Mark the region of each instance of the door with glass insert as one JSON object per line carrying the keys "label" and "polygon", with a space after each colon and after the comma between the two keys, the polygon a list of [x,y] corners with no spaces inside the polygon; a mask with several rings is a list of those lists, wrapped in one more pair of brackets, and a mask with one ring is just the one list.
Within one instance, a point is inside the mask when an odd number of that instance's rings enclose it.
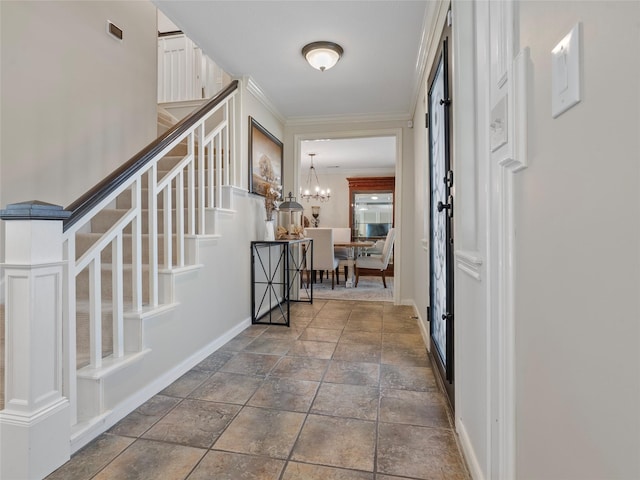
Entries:
{"label": "door with glass insert", "polygon": [[430,173],[430,306],[429,311],[430,325],[431,350],[452,406],[454,405],[453,350],[453,330],[454,326],[453,305],[453,241],[452,237],[453,215],[453,174],[451,169],[450,146],[450,97],[448,71],[448,47],[446,36],[440,48],[439,59],[430,76],[428,96],[428,133]]}

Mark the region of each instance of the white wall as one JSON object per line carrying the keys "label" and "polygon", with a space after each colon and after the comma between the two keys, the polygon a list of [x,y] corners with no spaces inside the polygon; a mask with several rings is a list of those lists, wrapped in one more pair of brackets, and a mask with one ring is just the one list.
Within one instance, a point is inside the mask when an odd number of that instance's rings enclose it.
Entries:
{"label": "white wall", "polygon": [[[149,2],[98,1],[94,2],[1,2],[1,121],[0,156],[2,176],[0,205],[32,199],[37,199],[66,206],[151,141],[156,134],[156,57],[157,53],[156,8]],[[124,31],[123,42],[118,41],[106,33],[108,19]]]}
{"label": "white wall", "polygon": [[[531,47],[532,81],[528,102],[530,110],[530,167],[516,178],[516,271],[517,479],[640,479],[640,260],[638,250],[640,243],[640,56],[640,2],[550,2],[525,1],[519,5],[519,45]],[[582,102],[556,119],[551,118],[551,50],[579,20],[583,24]]]}

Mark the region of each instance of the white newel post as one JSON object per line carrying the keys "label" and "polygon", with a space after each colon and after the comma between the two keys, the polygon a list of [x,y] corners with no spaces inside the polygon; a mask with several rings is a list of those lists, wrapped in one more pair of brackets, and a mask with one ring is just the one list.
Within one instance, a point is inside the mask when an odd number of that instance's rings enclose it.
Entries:
{"label": "white newel post", "polygon": [[62,286],[63,274],[62,221],[70,215],[59,206],[33,201],[8,206],[0,212],[0,219],[5,220],[5,262],[4,267],[5,293],[5,407],[0,413],[0,479],[41,479],[70,458],[70,409],[68,399],[62,396]]}

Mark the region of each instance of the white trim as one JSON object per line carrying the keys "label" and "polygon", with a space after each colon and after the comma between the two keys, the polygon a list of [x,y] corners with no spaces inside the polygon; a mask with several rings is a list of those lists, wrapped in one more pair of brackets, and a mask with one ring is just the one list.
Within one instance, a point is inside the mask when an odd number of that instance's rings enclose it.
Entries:
{"label": "white trim", "polygon": [[474,449],[463,422],[460,418],[456,418],[455,423],[456,431],[458,435],[459,443],[468,468],[472,478],[475,480],[484,480],[484,476],[479,462],[475,454]]}
{"label": "white trim", "polygon": [[[301,143],[306,140],[355,138],[389,136],[394,136],[396,140],[395,181],[395,217],[396,237],[394,245],[395,252],[393,256],[402,259],[402,198],[402,154],[403,132],[402,128],[385,128],[383,129],[373,129],[335,132],[320,132],[300,134],[294,134],[293,191],[299,191],[300,164],[301,160]],[[401,294],[402,274],[401,262],[394,262],[394,304],[398,305],[402,304]]]}
{"label": "white trim", "polygon": [[460,250],[455,251],[455,255],[457,262],[457,267],[462,271],[466,273],[476,280],[481,281],[480,267],[483,265],[483,260],[479,257],[480,253]]}
{"label": "white trim", "polygon": [[348,115],[335,115],[304,117],[290,117],[285,121],[285,126],[289,127],[315,125],[333,125],[337,123],[343,124],[354,123],[391,122],[408,122],[414,117],[408,113],[391,114],[381,113],[372,113],[370,114]]}
{"label": "white trim", "polygon": [[75,425],[72,430],[71,441],[71,453],[74,453],[99,435],[104,432],[153,396],[179,378],[211,354],[216,351],[239,333],[251,325],[251,318],[247,318],[237,325],[171,369],[167,371],[123,401],[119,403],[117,407],[105,413],[98,418]]}
{"label": "white trim", "polygon": [[280,112],[272,101],[270,100],[265,92],[257,83],[251,76],[242,76],[242,82],[244,83],[246,90],[254,96],[280,123],[285,124],[286,120],[284,116]]}

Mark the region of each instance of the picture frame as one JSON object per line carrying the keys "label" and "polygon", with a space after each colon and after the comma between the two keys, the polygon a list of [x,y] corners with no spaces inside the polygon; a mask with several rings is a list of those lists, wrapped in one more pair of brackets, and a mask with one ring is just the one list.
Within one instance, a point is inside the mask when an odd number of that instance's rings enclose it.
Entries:
{"label": "picture frame", "polygon": [[279,140],[256,121],[253,117],[249,117],[249,148],[248,152],[249,164],[249,192],[258,195],[265,196],[269,187],[277,187],[282,185],[283,161],[283,143]]}

